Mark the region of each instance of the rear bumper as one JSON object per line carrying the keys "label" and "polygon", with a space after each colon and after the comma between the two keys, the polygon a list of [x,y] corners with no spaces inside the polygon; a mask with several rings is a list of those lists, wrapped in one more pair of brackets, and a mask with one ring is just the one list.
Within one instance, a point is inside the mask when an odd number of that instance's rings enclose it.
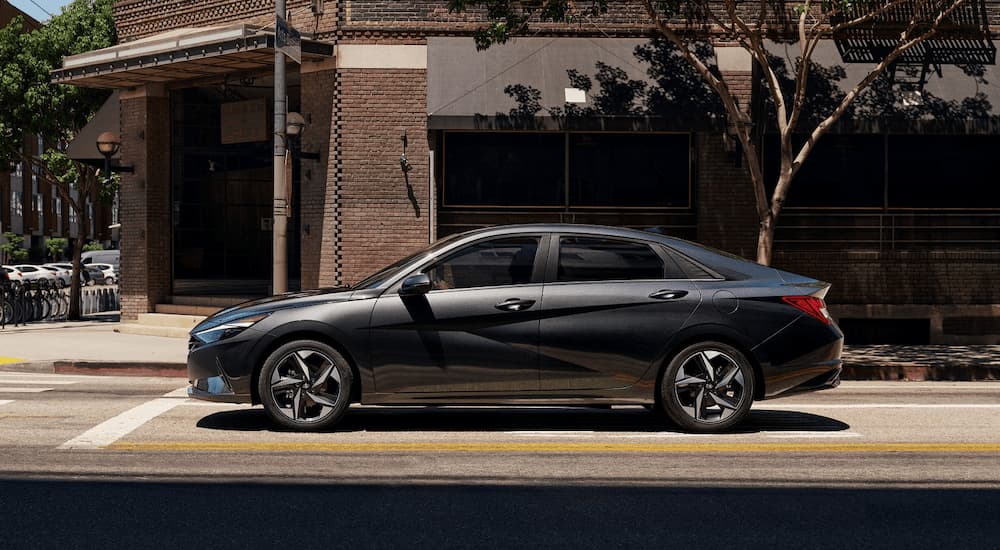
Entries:
{"label": "rear bumper", "polygon": [[764,378],[764,400],[797,393],[834,388],[841,383],[843,334],[835,324],[823,325],[814,321],[801,319],[759,346],[756,350]]}

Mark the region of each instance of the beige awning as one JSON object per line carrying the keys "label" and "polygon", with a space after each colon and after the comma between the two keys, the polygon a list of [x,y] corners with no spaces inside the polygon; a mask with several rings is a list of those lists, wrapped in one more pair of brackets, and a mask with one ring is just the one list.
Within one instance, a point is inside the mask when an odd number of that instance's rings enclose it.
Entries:
{"label": "beige awning", "polygon": [[[224,26],[176,29],[139,40],[64,58],[62,67],[52,71],[52,82],[86,87],[127,88],[148,84],[202,78],[236,72],[271,70],[274,60],[274,30],[252,25],[238,24]],[[333,44],[302,38],[302,59],[322,59],[334,56]]]}
{"label": "beige awning", "polygon": [[97,150],[97,137],[104,132],[110,132],[120,136],[120,117],[119,94],[115,90],[91,119],[69,144],[66,153],[70,158],[96,165],[103,162],[103,155]]}

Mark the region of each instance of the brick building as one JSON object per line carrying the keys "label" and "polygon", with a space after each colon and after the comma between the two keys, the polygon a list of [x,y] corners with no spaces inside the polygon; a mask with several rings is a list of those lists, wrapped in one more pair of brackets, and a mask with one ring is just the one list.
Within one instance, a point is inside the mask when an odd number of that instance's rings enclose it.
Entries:
{"label": "brick building", "polygon": [[[289,259],[290,277],[301,289],[346,284],[445,234],[489,224],[548,221],[662,227],[674,234],[746,256],[754,256],[757,226],[749,177],[713,97],[668,46],[652,38],[641,10],[626,7],[572,28],[538,26],[536,35],[478,53],[471,38],[477,14],[449,14],[444,0],[289,0],[290,22],[304,33],[302,64],[289,63],[289,110],[301,112],[307,123],[293,157]],[[1000,342],[1000,196],[996,183],[1000,129],[991,101],[1000,101],[991,28],[982,20],[983,40],[971,43],[976,55],[943,64],[897,66],[895,79],[864,97],[853,115],[824,140],[795,184],[779,226],[774,265],[832,282],[831,307],[855,342]],[[270,271],[271,133],[273,3],[253,0],[121,0],[114,6],[119,46],[66,59],[54,81],[120,90],[121,162],[136,167],[122,185],[123,315],[127,320],[188,295],[265,294]],[[747,108],[764,108],[749,58],[739,49],[716,42],[713,60]],[[819,49],[815,60],[831,70],[813,99],[835,96],[859,71],[832,41]],[[773,173],[773,134],[760,127],[766,170]],[[784,44],[772,43],[771,53],[782,57]],[[992,2],[981,12],[996,21]]]}
{"label": "brick building", "polygon": [[[63,201],[51,184],[37,175],[34,169],[21,160],[6,166],[0,166],[0,233],[12,232],[24,238],[22,245],[29,250],[31,261],[46,261],[46,241],[51,237],[76,238],[82,230],[85,239],[101,241],[107,246],[111,245],[111,232],[107,228],[112,219],[110,206],[102,205],[94,195],[87,203],[89,211],[87,228],[83,225],[67,202]],[[0,27],[5,27],[17,17],[23,18],[25,30],[30,32],[42,25],[9,3],[0,1]],[[25,155],[35,157],[47,146],[35,135],[24,135],[23,151]],[[97,144],[92,144],[95,153]]]}

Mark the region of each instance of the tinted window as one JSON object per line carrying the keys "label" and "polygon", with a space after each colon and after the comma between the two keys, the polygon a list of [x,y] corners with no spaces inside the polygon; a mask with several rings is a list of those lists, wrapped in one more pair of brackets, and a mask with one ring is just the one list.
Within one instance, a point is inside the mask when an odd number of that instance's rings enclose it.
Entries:
{"label": "tinted window", "polygon": [[[796,176],[786,198],[786,207],[881,207],[883,203],[883,180],[885,169],[884,138],[880,135],[828,134],[820,140]],[[772,196],[780,170],[780,138],[775,135],[765,136],[764,166],[768,197]],[[806,137],[799,134],[792,139],[796,152],[804,144]]]}
{"label": "tinted window", "polygon": [[689,207],[689,134],[649,134],[575,133],[569,135],[570,204],[576,206]]}
{"label": "tinted window", "polygon": [[445,140],[444,187],[443,206],[483,206],[563,205],[564,200],[564,135],[554,133],[483,133],[447,132]]}
{"label": "tinted window", "polygon": [[1000,202],[1000,155],[996,155],[1000,147],[1000,136],[972,136],[894,135],[889,137],[889,148],[888,195],[890,208],[995,208]]}
{"label": "tinted window", "polygon": [[636,279],[658,279],[664,277],[664,266],[659,256],[647,245],[632,242],[590,237],[561,237],[560,243],[557,281],[568,281],[629,280]]}
{"label": "tinted window", "polygon": [[435,290],[511,285],[530,283],[532,274],[535,256],[539,245],[539,237],[511,237],[475,243],[463,248],[425,271],[430,277]]}

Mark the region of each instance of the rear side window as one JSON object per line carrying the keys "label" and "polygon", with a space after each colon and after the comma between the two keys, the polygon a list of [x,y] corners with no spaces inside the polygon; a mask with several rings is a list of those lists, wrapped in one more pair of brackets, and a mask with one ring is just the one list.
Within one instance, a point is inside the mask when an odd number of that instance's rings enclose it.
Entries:
{"label": "rear side window", "polygon": [[671,278],[706,279],[715,279],[718,277],[686,257],[669,249],[666,254],[674,261],[681,273],[676,277],[668,277]]}
{"label": "rear side window", "polygon": [[658,279],[664,278],[665,269],[661,258],[646,244],[595,237],[560,237],[557,280],[561,282],[615,280]]}
{"label": "rear side window", "polygon": [[429,268],[425,270],[431,280],[434,290],[514,285],[530,283],[536,254],[539,246],[540,238],[535,236],[529,237],[510,237],[478,242],[465,247]]}

